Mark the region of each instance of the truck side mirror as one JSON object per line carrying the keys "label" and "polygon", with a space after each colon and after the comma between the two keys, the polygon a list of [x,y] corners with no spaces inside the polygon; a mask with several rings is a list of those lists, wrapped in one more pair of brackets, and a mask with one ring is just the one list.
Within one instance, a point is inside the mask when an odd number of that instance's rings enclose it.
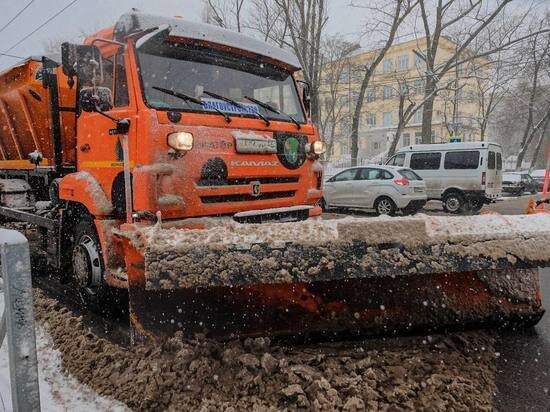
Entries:
{"label": "truck side mirror", "polygon": [[306,81],[298,80],[297,82],[301,84],[303,86],[302,93],[302,98],[307,114],[310,115],[311,111],[311,93],[310,95],[311,88],[310,84]]}
{"label": "truck side mirror", "polygon": [[113,104],[112,93],[110,89],[106,87],[86,87],[81,90],[79,94],[79,105],[80,109],[86,112],[99,112],[108,111],[113,108]]}
{"label": "truck side mirror", "polygon": [[74,76],[79,77],[81,84],[88,85],[96,85],[101,84],[103,77],[103,67],[101,54],[98,48],[93,45],[78,45],[65,42],[61,47],[63,73],[68,77],[68,85],[72,88],[74,84]]}

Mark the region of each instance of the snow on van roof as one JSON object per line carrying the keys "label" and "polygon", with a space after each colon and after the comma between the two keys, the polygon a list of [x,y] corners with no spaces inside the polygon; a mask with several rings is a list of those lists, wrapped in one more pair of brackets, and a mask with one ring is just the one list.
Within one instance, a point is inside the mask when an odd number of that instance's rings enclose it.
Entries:
{"label": "snow on van roof", "polygon": [[495,146],[502,148],[499,144],[491,142],[458,142],[456,143],[427,144],[422,144],[407,146],[400,148],[397,152],[406,152],[429,151],[439,151],[462,150],[481,149],[490,147],[488,145]]}
{"label": "snow on van roof", "polygon": [[115,35],[122,35],[144,29],[152,28],[168,24],[171,28],[170,35],[181,37],[211,42],[239,49],[250,51],[259,55],[267,57],[283,63],[290,66],[297,71],[301,68],[299,61],[296,56],[288,51],[242,34],[237,32],[225,29],[209,24],[194,22],[179,18],[173,18],[155,15],[140,13],[128,13],[121,16],[115,27]]}

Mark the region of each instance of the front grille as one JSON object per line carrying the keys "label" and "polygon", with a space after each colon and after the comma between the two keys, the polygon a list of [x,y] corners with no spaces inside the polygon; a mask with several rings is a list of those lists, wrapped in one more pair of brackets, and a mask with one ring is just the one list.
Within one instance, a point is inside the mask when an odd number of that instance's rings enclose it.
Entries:
{"label": "front grille", "polygon": [[273,192],[263,193],[258,196],[253,196],[250,194],[237,194],[225,195],[203,196],[200,198],[202,203],[207,204],[230,202],[241,202],[254,201],[294,197],[296,192],[294,191],[283,191],[279,192]]}
{"label": "front grille", "polygon": [[260,184],[264,184],[299,183],[299,177],[251,177],[249,178],[239,178],[217,179],[203,179],[198,181],[198,186],[202,187],[215,186],[228,186],[247,185],[253,182],[259,182]]}

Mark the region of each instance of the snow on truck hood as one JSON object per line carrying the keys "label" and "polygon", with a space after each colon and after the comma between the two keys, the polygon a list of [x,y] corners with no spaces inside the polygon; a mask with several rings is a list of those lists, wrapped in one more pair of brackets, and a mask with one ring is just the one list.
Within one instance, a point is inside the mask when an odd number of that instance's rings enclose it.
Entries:
{"label": "snow on truck hood", "polygon": [[295,55],[285,50],[256,39],[246,36],[240,33],[215,26],[209,24],[194,22],[179,18],[175,18],[139,13],[128,13],[121,16],[115,27],[115,37],[118,38],[135,31],[166,25],[170,26],[170,35],[174,36],[206,41],[252,52],[272,59],[283,63],[290,66],[296,70],[300,69],[300,63]]}

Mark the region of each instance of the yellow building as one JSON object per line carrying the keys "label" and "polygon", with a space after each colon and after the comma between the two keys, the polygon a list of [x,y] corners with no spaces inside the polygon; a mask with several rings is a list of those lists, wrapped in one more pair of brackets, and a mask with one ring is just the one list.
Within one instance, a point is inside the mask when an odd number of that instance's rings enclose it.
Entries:
{"label": "yellow building", "polygon": [[[359,162],[370,160],[382,154],[389,148],[399,121],[399,104],[401,95],[405,96],[405,109],[412,100],[418,105],[424,100],[424,87],[427,74],[424,61],[421,57],[426,47],[426,37],[393,45],[388,51],[384,59],[378,66],[371,80],[365,96],[359,128]],[[480,140],[480,110],[478,81],[472,73],[473,63],[448,71],[439,81],[438,87],[449,86],[439,92],[434,103],[432,129],[432,143],[448,142],[452,139],[463,141],[473,141]],[[332,102],[329,83],[336,80],[339,110],[339,116],[331,118],[335,124],[333,136],[330,127],[325,128],[323,136],[327,142],[333,139],[331,158],[335,160],[350,158],[351,139],[351,123],[364,73],[364,68],[375,55],[376,51],[359,50],[340,63],[339,78],[334,80],[334,66],[326,66],[323,72],[320,94],[321,116],[324,121],[331,122],[327,118]],[[420,108],[406,125],[397,147],[421,143],[422,108]],[[441,38],[436,59],[436,65],[446,61],[454,54],[457,44],[445,38]],[[477,60],[476,67],[481,64]]]}

